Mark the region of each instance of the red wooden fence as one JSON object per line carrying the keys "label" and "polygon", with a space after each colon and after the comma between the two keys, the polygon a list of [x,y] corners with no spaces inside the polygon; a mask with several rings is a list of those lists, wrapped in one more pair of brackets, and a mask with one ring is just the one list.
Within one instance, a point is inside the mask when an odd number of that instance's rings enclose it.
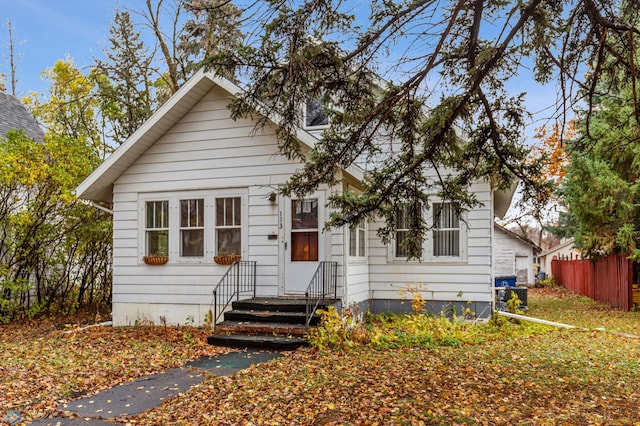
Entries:
{"label": "red wooden fence", "polygon": [[618,255],[612,255],[605,258],[594,260],[553,260],[551,266],[553,277],[557,283],[577,293],[618,308],[628,311],[633,306],[632,299],[632,287],[633,271],[632,262],[624,256]]}

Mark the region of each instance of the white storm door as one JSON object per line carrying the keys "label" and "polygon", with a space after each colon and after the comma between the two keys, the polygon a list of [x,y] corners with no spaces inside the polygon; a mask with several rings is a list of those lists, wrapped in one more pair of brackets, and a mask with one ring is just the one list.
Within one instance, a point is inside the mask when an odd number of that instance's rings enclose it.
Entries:
{"label": "white storm door", "polygon": [[325,245],[322,230],[324,223],[324,200],[318,192],[305,199],[295,199],[285,198],[285,213],[284,276],[284,288],[286,294],[303,294],[318,266],[320,261],[324,260]]}

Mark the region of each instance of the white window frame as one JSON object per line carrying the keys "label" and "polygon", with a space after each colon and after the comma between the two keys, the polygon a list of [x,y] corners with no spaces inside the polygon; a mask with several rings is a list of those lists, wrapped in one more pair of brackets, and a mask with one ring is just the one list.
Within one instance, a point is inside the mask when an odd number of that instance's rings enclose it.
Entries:
{"label": "white window frame", "polygon": [[[179,230],[178,235],[179,241],[178,248],[181,258],[202,258],[205,254],[206,228],[205,230],[206,215],[207,211],[204,197],[192,198],[183,198],[181,197],[178,202],[179,216],[179,221],[178,226]],[[201,229],[203,238],[203,254],[194,256],[186,256],[182,253],[183,231],[196,231]],[[190,223],[190,214],[187,220],[189,222],[185,225],[182,224],[182,202],[200,201],[198,200],[202,200],[202,224],[200,225]],[[191,206],[187,207],[190,211]]]}
{"label": "white window frame", "polygon": [[[387,247],[388,251],[388,261],[394,263],[418,263],[423,262],[447,264],[457,264],[467,262],[467,250],[468,240],[466,220],[466,215],[464,212],[459,219],[459,242],[460,252],[458,256],[435,256],[433,250],[434,239],[433,230],[427,232],[423,244],[423,256],[419,259],[409,259],[405,256],[398,256],[396,252],[396,239],[394,235]],[[428,210],[422,209],[423,215],[427,215],[426,225],[431,227],[434,222],[434,204],[448,202],[435,197],[431,202]]]}
{"label": "white window frame", "polygon": [[[353,224],[348,227],[348,237],[347,242],[348,258],[351,263],[362,262],[366,260],[368,252],[368,228],[366,220],[362,220],[357,223]],[[351,255],[352,243],[352,236],[355,230],[355,255]],[[361,247],[360,240],[362,234],[364,238],[364,247]],[[361,254],[361,249],[363,249],[363,254]]]}
{"label": "white window frame", "polygon": [[[231,195],[227,196],[216,196],[214,199],[214,205],[216,205],[215,215],[214,220],[213,227],[213,231],[214,249],[218,250],[219,244],[218,230],[236,229],[240,229],[241,235],[241,248],[244,241],[242,230],[243,225],[245,221],[242,216],[244,210],[243,206],[242,197],[235,195]],[[227,224],[219,225],[217,222],[217,200],[226,199],[233,199],[238,197],[240,200],[240,218],[239,216],[240,223],[239,225],[233,224]],[[235,205],[231,208],[235,210]],[[232,220],[236,217],[234,214]],[[229,252],[224,254],[230,254]]]}
{"label": "white window frame", "polygon": [[[147,256],[150,255],[163,255],[168,256],[168,252],[166,253],[159,253],[153,252],[149,250],[149,232],[158,232],[167,231],[168,244],[167,251],[168,251],[171,243],[171,239],[169,231],[170,227],[171,220],[169,212],[170,211],[169,206],[168,200],[164,199],[150,199],[144,201],[144,209],[145,213],[142,219],[143,226],[144,230],[143,232],[143,236],[141,240],[143,255]],[[149,227],[149,223],[147,221],[146,209],[148,203],[164,203],[167,202],[167,222],[166,226],[159,226]]]}
{"label": "white window frame", "polygon": [[[436,256],[433,249],[435,240],[434,233],[438,231],[433,228],[435,217],[435,206],[439,204],[453,204],[449,201],[438,199],[434,199],[430,205],[428,223],[432,228],[425,240],[426,247],[425,250],[426,255],[424,260],[434,263],[459,263],[467,261],[467,239],[466,216],[463,212],[458,218],[458,228],[456,228],[459,232],[459,254],[455,256]],[[444,228],[443,231],[453,230],[454,228]]]}
{"label": "white window frame", "polygon": [[[412,258],[414,259],[410,259],[405,255],[399,256],[396,251],[397,241],[397,235],[398,231],[410,232],[410,228],[397,228],[391,241],[389,245],[390,247],[389,257],[392,262],[415,263],[420,263],[423,259],[422,257],[418,259]],[[423,216],[425,213],[424,208],[421,209]],[[403,209],[406,210],[406,207]]]}
{"label": "white window frame", "polygon": [[[138,219],[138,264],[143,264],[142,257],[146,256],[146,201],[168,201],[169,207],[169,250],[168,255],[170,264],[215,264],[213,258],[218,254],[216,249],[217,245],[215,227],[215,198],[226,198],[239,197],[241,212],[240,222],[241,236],[241,255],[245,259],[248,252],[247,244],[248,238],[248,192],[246,188],[217,190],[171,192],[161,193],[142,193],[138,195],[138,204],[139,208]],[[180,237],[181,226],[180,217],[180,200],[204,199],[204,256],[181,256]]]}

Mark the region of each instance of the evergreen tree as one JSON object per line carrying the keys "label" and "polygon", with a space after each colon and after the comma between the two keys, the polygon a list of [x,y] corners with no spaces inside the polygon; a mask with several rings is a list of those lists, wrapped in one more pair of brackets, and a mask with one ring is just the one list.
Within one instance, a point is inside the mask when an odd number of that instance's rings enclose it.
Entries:
{"label": "evergreen tree", "polygon": [[153,58],[141,38],[140,32],[136,32],[128,11],[116,13],[110,28],[109,48],[104,50],[105,59],[96,59],[94,68],[91,74],[97,85],[97,97],[99,101],[99,108],[105,123],[106,137],[118,145],[125,141],[153,112],[157,107],[153,78],[159,73],[152,65]]}
{"label": "evergreen tree", "polygon": [[563,218],[561,229],[575,237],[575,245],[591,258],[615,253],[632,255],[634,259],[640,260],[640,180],[640,123],[636,114],[635,100],[637,91],[631,83],[621,85],[617,83],[612,85],[599,85],[600,91],[594,98],[594,108],[589,112],[585,111],[581,117],[580,137],[569,142],[568,149],[570,160],[561,191],[568,212]]}

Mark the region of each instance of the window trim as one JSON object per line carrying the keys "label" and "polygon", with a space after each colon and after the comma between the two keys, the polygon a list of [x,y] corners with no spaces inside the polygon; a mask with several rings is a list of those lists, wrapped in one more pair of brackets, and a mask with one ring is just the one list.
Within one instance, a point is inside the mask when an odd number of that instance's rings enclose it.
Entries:
{"label": "window trim", "polygon": [[[248,188],[231,188],[226,189],[199,191],[182,191],[143,193],[138,193],[138,239],[137,244],[138,264],[144,264],[142,259],[146,254],[146,201],[168,201],[169,209],[169,230],[168,234],[169,246],[168,250],[169,264],[215,264],[213,258],[218,254],[216,249],[217,245],[215,231],[215,198],[223,198],[240,197],[240,209],[241,255],[246,258],[248,235]],[[180,233],[182,229],[180,219],[180,200],[204,199],[204,256],[181,256]]]}
{"label": "window trim", "polygon": [[[243,234],[243,223],[245,223],[243,216],[243,210],[244,210],[242,197],[235,195],[219,195],[213,197],[214,212],[213,225],[213,237],[214,251],[216,251],[216,255],[220,254],[218,230],[239,229],[241,233],[241,253],[243,250],[243,245],[244,241]],[[239,197],[240,201],[240,215],[239,219],[240,223],[239,225],[231,224],[233,225],[218,225],[217,220],[217,200],[234,199]],[[232,217],[232,221],[234,221],[236,217]],[[235,205],[231,207],[235,210]],[[240,252],[235,254],[241,254]]]}
{"label": "window trim", "polygon": [[[413,263],[418,263],[422,261],[424,257],[424,249],[423,252],[423,256],[418,259],[410,259],[405,255],[400,257],[397,253],[397,235],[398,231],[402,231],[406,232],[409,231],[409,228],[400,228],[396,227],[396,230],[393,237],[390,242],[390,248],[391,246],[390,255],[390,260],[394,262]],[[422,207],[422,214],[425,215],[424,207]],[[403,211],[407,209],[407,206],[403,206]]]}
{"label": "window trim", "polygon": [[434,223],[435,205],[438,204],[452,204],[451,202],[443,199],[435,198],[430,203],[429,215],[428,220],[428,225],[432,228],[428,233],[425,242],[426,246],[425,251],[425,261],[433,263],[461,263],[467,261],[467,248],[468,240],[466,222],[466,215],[464,212],[458,216],[459,248],[459,255],[455,256],[435,256],[433,248],[435,227],[433,228]]}
{"label": "window trim", "polygon": [[[433,228],[426,233],[423,243],[423,253],[421,259],[409,259],[405,256],[397,256],[396,251],[396,238],[395,234],[387,246],[388,254],[388,261],[392,263],[416,263],[427,262],[433,264],[453,264],[466,263],[468,259],[467,251],[468,243],[468,230],[466,222],[466,213],[463,212],[459,219],[459,238],[460,256],[434,256],[433,251]],[[438,197],[434,197],[429,203],[429,210],[422,209],[423,215],[427,215],[426,220],[426,225],[432,228],[433,222],[434,204],[445,203],[451,203]]]}
{"label": "window trim", "polygon": [[[179,240],[178,249],[180,254],[180,258],[191,258],[198,259],[204,257],[206,252],[205,248],[206,236],[205,232],[206,230],[206,212],[205,201],[203,197],[191,198],[180,197],[178,201],[178,207],[179,211],[178,214],[179,218],[178,229],[178,236]],[[202,250],[203,254],[194,256],[185,256],[182,254],[184,246],[182,246],[183,240],[182,231],[196,231],[198,230],[202,230],[203,237]],[[191,224],[185,225],[182,224],[182,203],[186,202],[198,201],[202,200],[202,226],[195,226]],[[191,206],[189,205],[188,209],[190,210]],[[190,216],[187,221],[190,222]]]}
{"label": "window trim", "polygon": [[[145,256],[154,255],[168,255],[169,248],[171,243],[169,232],[171,221],[169,203],[167,199],[151,199],[143,201],[144,213],[142,220],[143,225],[143,236],[141,241],[143,246],[143,252]],[[148,204],[153,203],[163,203],[167,202],[167,222],[166,226],[156,227],[148,227],[149,223],[147,221],[148,217],[145,210],[148,208]],[[167,253],[152,253],[149,249],[149,232],[161,232],[166,230],[167,234]]]}

